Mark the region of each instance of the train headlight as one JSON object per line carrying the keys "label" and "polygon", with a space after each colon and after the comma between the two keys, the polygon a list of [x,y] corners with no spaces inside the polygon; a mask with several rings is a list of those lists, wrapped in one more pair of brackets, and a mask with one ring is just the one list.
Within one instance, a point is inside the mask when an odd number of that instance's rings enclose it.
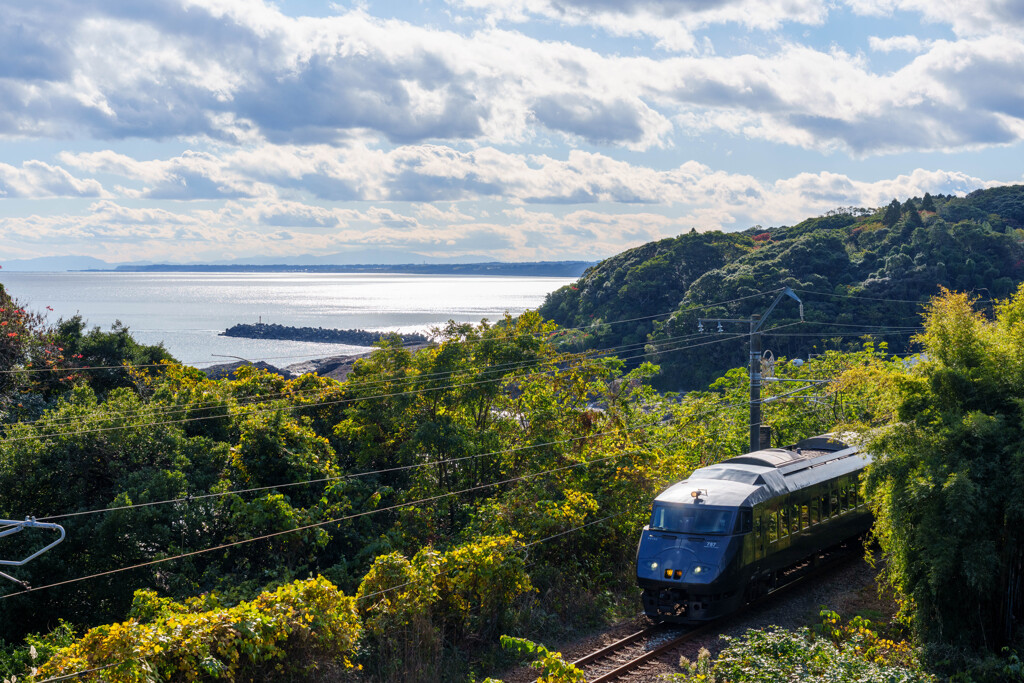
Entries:
{"label": "train headlight", "polygon": [[656,562],[652,562],[650,566],[652,570],[656,570],[658,567],[659,566],[657,562],[655,561]]}
{"label": "train headlight", "polygon": [[685,580],[689,583],[709,583],[715,580],[715,574],[714,567],[708,565],[694,564],[691,567]]}

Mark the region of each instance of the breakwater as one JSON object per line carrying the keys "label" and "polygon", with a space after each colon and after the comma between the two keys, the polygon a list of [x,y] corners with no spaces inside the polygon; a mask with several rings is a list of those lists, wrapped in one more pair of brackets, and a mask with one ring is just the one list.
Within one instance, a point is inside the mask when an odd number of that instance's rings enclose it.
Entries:
{"label": "breakwater", "polygon": [[[371,346],[390,333],[386,333],[356,329],[338,329],[286,326],[275,324],[256,323],[254,324],[237,324],[222,332],[220,336],[237,337],[255,339],[273,339],[310,342],[344,344],[358,346]],[[399,334],[405,344],[427,342],[429,337],[416,333]]]}

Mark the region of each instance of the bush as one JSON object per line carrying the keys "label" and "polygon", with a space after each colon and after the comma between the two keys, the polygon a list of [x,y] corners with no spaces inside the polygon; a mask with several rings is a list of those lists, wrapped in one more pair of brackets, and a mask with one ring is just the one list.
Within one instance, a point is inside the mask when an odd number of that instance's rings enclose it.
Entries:
{"label": "bush", "polygon": [[[353,668],[350,658],[362,633],[353,598],[347,598],[323,577],[292,583],[231,608],[195,612],[183,611],[182,606],[156,599],[152,592],[140,592],[136,611],[154,619],[151,624],[133,620],[93,628],[75,643],[57,652],[37,673],[41,679],[102,667],[94,679],[130,683],[149,681],[243,680],[290,677],[307,679],[318,665],[330,661],[343,668]],[[88,675],[78,680],[90,680]]]}
{"label": "bush", "polygon": [[934,681],[934,677],[921,669],[916,651],[906,643],[885,638],[870,621],[857,617],[843,625],[836,613],[826,610],[822,614],[822,624],[815,629],[820,635],[807,628],[789,631],[774,626],[763,630],[750,630],[740,638],[734,639],[722,636],[729,644],[713,662],[705,649],[693,664],[684,658],[680,663],[688,672],[671,677],[677,681],[689,681],[743,683],[772,683],[785,680],[807,683],[910,683]]}

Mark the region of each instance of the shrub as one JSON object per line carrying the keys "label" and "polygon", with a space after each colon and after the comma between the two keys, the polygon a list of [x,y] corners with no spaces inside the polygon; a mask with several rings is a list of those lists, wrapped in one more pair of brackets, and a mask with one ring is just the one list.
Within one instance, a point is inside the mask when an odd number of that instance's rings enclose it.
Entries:
{"label": "shrub", "polygon": [[[181,606],[155,600],[149,592],[139,596],[140,612],[154,618],[153,623],[141,623],[135,619],[94,628],[73,644],[59,651],[39,671],[39,678],[53,677],[101,667],[93,676],[120,683],[140,683],[151,680],[184,681],[219,679],[231,681],[271,677],[307,677],[319,663],[332,662],[343,668],[352,668],[350,657],[362,633],[353,598],[347,598],[323,577],[297,582],[261,594],[255,599],[230,608],[196,612],[182,611]],[[78,680],[89,680],[88,674]]]}

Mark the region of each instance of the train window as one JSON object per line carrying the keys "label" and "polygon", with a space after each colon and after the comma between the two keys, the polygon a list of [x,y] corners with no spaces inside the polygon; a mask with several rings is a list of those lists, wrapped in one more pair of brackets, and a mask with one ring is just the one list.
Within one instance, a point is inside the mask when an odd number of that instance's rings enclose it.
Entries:
{"label": "train window", "polygon": [[743,534],[751,532],[752,522],[752,511],[748,509],[741,509],[736,517],[736,520],[733,532],[735,534]]}
{"label": "train window", "polygon": [[801,523],[801,527],[805,529],[810,526],[810,522],[809,505],[804,505],[800,507]]}
{"label": "train window", "polygon": [[758,515],[754,520],[754,531],[758,545],[760,545],[762,538],[763,529],[762,516]]}
{"label": "train window", "polygon": [[819,499],[820,510],[822,522],[830,517],[830,512],[829,499],[827,494]]}
{"label": "train window", "polygon": [[852,484],[850,490],[850,504],[851,510],[859,506],[858,497],[857,484]]}
{"label": "train window", "polygon": [[773,511],[768,517],[768,537],[770,542],[774,542],[778,541],[779,535],[778,531],[779,529],[779,516],[777,511]]}
{"label": "train window", "polygon": [[829,503],[830,501],[830,515],[834,517],[840,513],[839,504],[838,490],[834,489],[830,491]]}
{"label": "train window", "polygon": [[810,501],[809,510],[809,521],[811,525],[815,525],[820,522],[819,511],[819,506],[820,500],[816,498]]}
{"label": "train window", "polygon": [[840,505],[841,511],[845,512],[850,509],[849,502],[849,490],[847,485],[843,484],[840,488]]}
{"label": "train window", "polygon": [[790,508],[791,533],[795,534],[801,530],[804,526],[802,520],[800,512],[800,506],[793,504]]}
{"label": "train window", "polygon": [[678,505],[654,504],[650,525],[650,529],[684,533],[705,534],[727,534],[733,526],[734,509],[697,507],[693,505]]}
{"label": "train window", "polygon": [[788,507],[785,506],[780,509],[780,538],[788,536],[791,532],[791,521],[788,512]]}

